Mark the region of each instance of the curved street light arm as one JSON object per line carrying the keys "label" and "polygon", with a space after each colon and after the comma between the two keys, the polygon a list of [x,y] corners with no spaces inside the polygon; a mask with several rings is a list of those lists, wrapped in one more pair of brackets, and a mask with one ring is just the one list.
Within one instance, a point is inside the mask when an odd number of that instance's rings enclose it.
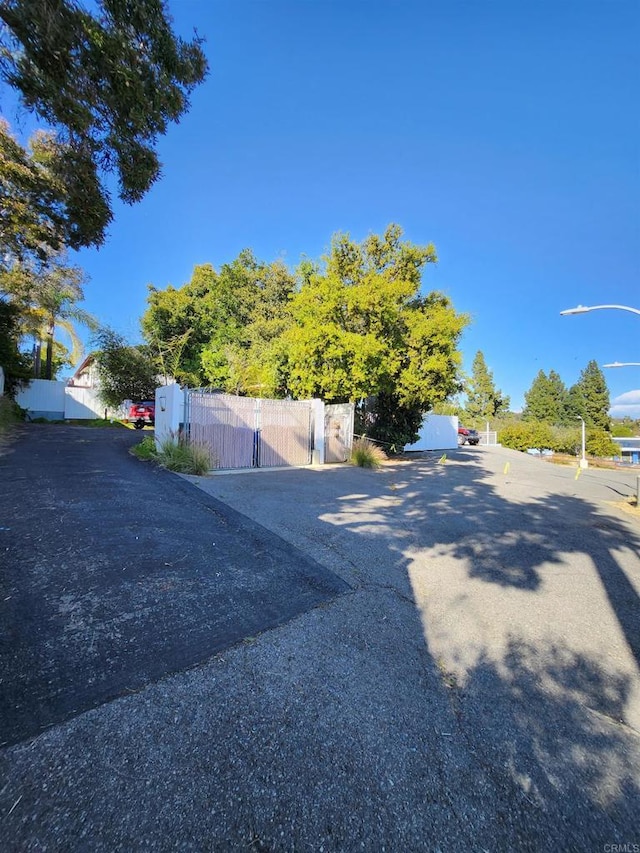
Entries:
{"label": "curved street light arm", "polygon": [[627,362],[623,363],[619,362],[615,362],[613,363],[603,364],[602,366],[606,368],[615,368],[633,366],[640,366],[640,362]]}
{"label": "curved street light arm", "polygon": [[561,315],[569,315],[586,313],[594,310],[607,309],[614,309],[626,311],[640,315],[640,309],[635,308],[628,306],[612,304],[604,304],[606,305],[586,306],[582,306],[580,305],[574,308],[566,309],[560,312]]}

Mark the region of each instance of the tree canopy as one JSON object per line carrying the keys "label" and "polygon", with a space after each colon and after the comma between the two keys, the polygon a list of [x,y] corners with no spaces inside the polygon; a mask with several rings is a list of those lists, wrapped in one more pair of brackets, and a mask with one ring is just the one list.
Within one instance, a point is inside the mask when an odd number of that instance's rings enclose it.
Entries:
{"label": "tree canopy", "polygon": [[0,364],[3,368],[5,377],[5,393],[9,398],[13,396],[19,385],[27,381],[31,375],[31,368],[28,358],[20,349],[21,333],[18,307],[0,296]]}
{"label": "tree canopy", "polygon": [[108,203],[103,195],[96,175],[85,174],[81,182],[72,150],[58,141],[52,133],[39,132],[34,135],[25,149],[13,135],[6,121],[0,119],[0,268],[31,258],[45,264],[52,253],[56,254],[65,247],[76,249],[92,242],[97,231],[103,231],[110,218]]}
{"label": "tree canopy", "polygon": [[257,261],[250,250],[244,250],[230,264],[224,264],[218,273],[209,263],[195,267],[190,281],[181,288],[168,287],[162,291],[150,285],[147,309],[142,319],[142,329],[147,342],[160,359],[164,372],[173,376],[180,382],[193,386],[206,385],[221,388],[229,392],[261,396],[278,395],[281,383],[278,375],[274,344],[291,321],[289,301],[297,282],[281,261],[268,264]]}
{"label": "tree canopy", "polygon": [[140,200],[160,175],[161,166],[156,151],[156,139],[188,109],[190,92],[207,74],[207,63],[198,36],[187,42],[174,34],[162,0],[98,0],[87,9],[75,0],[4,0],[0,6],[0,78],[17,91],[21,104],[44,121],[53,134],[35,136],[27,150],[18,143],[5,124],[0,130],[0,188],[3,203],[0,254],[11,253],[21,258],[25,252],[102,244],[112,213],[105,175],[115,173],[120,198],[129,204]]}
{"label": "tree canopy", "polygon": [[610,403],[610,396],[604,375],[595,360],[591,360],[583,370],[576,385],[571,389],[573,395],[581,401],[579,414],[583,416],[587,425],[607,432],[610,428],[610,419],[609,415]]}
{"label": "tree canopy", "polygon": [[209,265],[197,266],[189,283],[180,288],[150,289],[147,308],[142,323],[145,338],[156,353],[180,351],[172,372],[180,382],[208,384],[230,392],[258,396],[320,397],[329,402],[369,400],[367,432],[398,446],[413,441],[424,413],[462,387],[458,377],[461,359],[457,344],[468,317],[456,313],[447,297],[439,293],[420,293],[423,268],[437,259],[433,245],[417,246],[403,240],[401,227],[392,224],[383,235],[371,235],[358,244],[346,234],[334,235],[328,255],[317,262],[304,260],[294,277],[280,261],[268,264],[258,261],[248,249],[218,272]]}
{"label": "tree canopy", "polygon": [[558,373],[552,370],[547,374],[540,370],[525,397],[526,404],[523,413],[523,418],[530,421],[537,420],[560,426],[565,425],[572,426],[579,417],[583,417],[587,426],[606,431],[610,429],[610,420],[609,416],[610,400],[605,378],[597,363],[592,360],[581,373],[578,381],[568,390]]}
{"label": "tree canopy", "polygon": [[98,348],[94,354],[98,374],[100,378],[100,396],[105,405],[116,408],[125,400],[140,401],[155,399],[155,390],[158,385],[158,363],[147,346],[132,346],[120,335],[110,328],[103,328],[95,335],[95,342]]}
{"label": "tree canopy", "polygon": [[524,394],[526,404],[523,413],[523,419],[534,421],[544,421],[550,424],[561,425],[567,423],[567,388],[559,375],[555,370],[550,370],[548,375],[541,369],[533,381],[530,390]]}
{"label": "tree canopy", "polygon": [[468,319],[454,311],[448,299],[440,293],[420,294],[421,273],[425,265],[437,261],[434,245],[418,246],[401,240],[402,229],[392,224],[382,236],[371,235],[358,245],[346,233],[334,236],[329,254],[318,267],[308,273],[291,304],[293,323],[283,337],[285,359],[286,389],[295,397],[319,396],[330,402],[353,401],[380,394],[392,395],[397,404],[418,408],[424,413],[459,389],[458,374],[461,359],[456,345]]}

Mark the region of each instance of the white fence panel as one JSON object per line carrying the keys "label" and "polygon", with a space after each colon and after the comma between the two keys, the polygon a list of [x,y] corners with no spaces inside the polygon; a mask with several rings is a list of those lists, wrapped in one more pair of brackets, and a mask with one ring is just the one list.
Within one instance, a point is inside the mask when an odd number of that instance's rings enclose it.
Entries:
{"label": "white fence panel", "polygon": [[65,415],[65,382],[39,379],[32,379],[28,386],[17,391],[15,399],[19,406],[28,411],[30,417],[44,417],[51,420],[64,419]]}
{"label": "white fence panel", "polygon": [[65,419],[92,419],[104,417],[106,409],[108,415],[110,414],[106,406],[101,402],[96,389],[92,388],[77,386],[67,386],[65,389],[65,411],[64,415]]}
{"label": "white fence panel", "polygon": [[479,431],[478,434],[480,438],[480,444],[487,446],[497,446],[497,431],[484,431]]}

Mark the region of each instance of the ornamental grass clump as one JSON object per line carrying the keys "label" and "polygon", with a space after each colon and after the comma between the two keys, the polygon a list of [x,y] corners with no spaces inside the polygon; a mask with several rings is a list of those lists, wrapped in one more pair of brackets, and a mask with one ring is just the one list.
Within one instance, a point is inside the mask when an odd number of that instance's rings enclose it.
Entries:
{"label": "ornamental grass clump", "polygon": [[378,469],[387,458],[386,454],[380,447],[364,436],[362,436],[355,441],[352,448],[350,461],[355,465],[360,467]]}
{"label": "ornamental grass clump", "polygon": [[157,454],[158,462],[169,470],[176,472],[201,476],[207,473],[212,467],[209,451],[206,447],[189,441],[183,436],[171,436],[161,441]]}
{"label": "ornamental grass clump", "polygon": [[150,436],[145,436],[141,442],[131,448],[131,453],[143,461],[153,460],[157,460],[157,452],[154,438]]}

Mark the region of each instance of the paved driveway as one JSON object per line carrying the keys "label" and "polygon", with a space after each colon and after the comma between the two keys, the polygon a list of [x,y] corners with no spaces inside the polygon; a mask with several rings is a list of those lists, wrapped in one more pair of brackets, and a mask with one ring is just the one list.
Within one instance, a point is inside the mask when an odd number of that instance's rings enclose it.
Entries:
{"label": "paved driveway", "polygon": [[321,604],[209,659],[198,668],[174,674],[131,695],[104,704],[1,752],[0,810],[10,849],[173,850],[605,850],[605,844],[640,844],[640,741],[638,657],[640,572],[638,519],[613,504],[632,489],[633,480],[614,473],[567,471],[509,452],[464,448],[440,464],[436,455],[393,464],[378,473],[345,467],[225,475],[193,480],[193,485],[162,474],[164,494],[191,494],[194,508],[206,497],[221,501],[258,524],[350,586],[346,594],[326,596]]}
{"label": "paved driveway", "polygon": [[0,745],[22,740],[119,695],[134,692],[172,672],[181,671],[246,638],[283,622],[349,588],[345,583],[283,541],[166,471],[134,459],[127,451],[141,436],[134,431],[31,425],[0,459],[0,535],[2,607],[0,653]]}

